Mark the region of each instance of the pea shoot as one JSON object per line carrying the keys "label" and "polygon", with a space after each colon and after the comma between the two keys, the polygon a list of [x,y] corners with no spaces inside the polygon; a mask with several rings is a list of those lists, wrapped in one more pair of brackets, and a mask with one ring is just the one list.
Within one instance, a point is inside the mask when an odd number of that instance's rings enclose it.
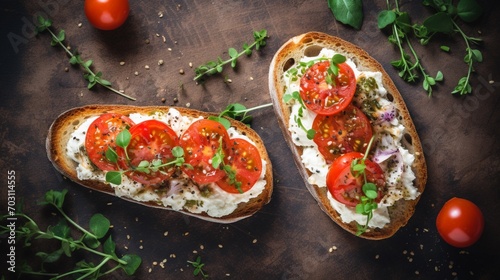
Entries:
{"label": "pea shoot", "polygon": [[70,57],[69,61],[71,65],[78,65],[83,68],[84,72],[85,72],[84,77],[88,82],[87,88],[89,89],[93,88],[96,84],[100,84],[100,85],[117,94],[128,99],[132,100],[136,100],[136,99],[120,91],[113,88],[111,82],[107,80],[102,77],[102,72],[95,73],[91,69],[93,62],[92,60],[88,60],[84,61],[79,53],[70,51],[63,43],[66,37],[65,31],[61,29],[57,35],[51,30],[52,22],[51,20],[43,18],[42,16],[38,16],[38,24],[36,27],[36,31],[39,33],[44,31],[48,31],[52,38],[51,45],[56,46],[58,45],[64,49],[64,50]]}
{"label": "pea shoot", "polygon": [[360,203],[357,204],[355,208],[356,213],[364,215],[367,217],[366,222],[364,225],[357,224],[357,230],[356,235],[358,236],[362,234],[367,230],[369,222],[373,217],[373,211],[378,208],[378,204],[374,201],[378,197],[377,187],[374,183],[368,182],[366,172],[366,166],[365,162],[366,160],[374,140],[374,135],[370,140],[370,141],[367,147],[365,155],[360,159],[356,159],[351,162],[351,173],[356,177],[363,176],[363,181],[362,190],[363,194],[360,199]]}
{"label": "pea shoot", "polygon": [[228,117],[242,122],[249,127],[253,117],[247,114],[252,111],[272,106],[272,103],[269,103],[250,108],[247,108],[243,105],[239,103],[234,103],[229,105],[217,116],[209,116],[208,119],[217,121],[223,125],[227,130],[231,126],[230,122],[224,117]]}
{"label": "pea shoot", "polygon": [[251,56],[253,47],[257,51],[266,45],[267,34],[267,30],[263,29],[262,31],[253,31],[254,42],[249,45],[246,42],[243,46],[243,50],[239,52],[234,48],[229,48],[228,51],[229,59],[225,60],[219,57],[215,60],[206,62],[206,63],[195,68],[195,74],[194,81],[199,81],[203,80],[208,77],[214,75],[223,71],[223,67],[228,64],[233,68],[235,68],[237,64],[237,59],[243,55]]}
{"label": "pea shoot", "polygon": [[[87,229],[80,225],[68,216],[63,209],[67,189],[60,191],[51,190],[44,194],[44,199],[39,205],[49,205],[53,207],[61,214],[62,218],[56,225],[48,226],[45,231],[28,215],[19,211],[14,215],[20,220],[26,220],[25,224],[15,229],[16,237],[20,240],[24,240],[24,246],[34,249],[36,242],[47,240],[57,240],[60,247],[53,251],[37,251],[34,255],[40,259],[42,269],[38,271],[26,263],[20,266],[20,275],[42,276],[51,277],[51,279],[64,279],[68,278],[83,279],[95,279],[112,273],[116,270],[121,269],[128,275],[133,275],[141,264],[141,259],[138,255],[128,254],[118,257],[115,244],[109,231],[111,222],[100,213],[94,214],[90,219]],[[52,272],[46,270],[46,265],[58,262],[63,256],[80,258],[89,254],[102,259],[96,264],[84,259],[77,262],[74,268],[65,272]],[[7,234],[11,229],[5,226],[0,225],[0,234]],[[11,215],[1,216],[1,221],[12,217]],[[58,266],[62,270],[67,266]],[[104,269],[112,265],[108,270]]]}

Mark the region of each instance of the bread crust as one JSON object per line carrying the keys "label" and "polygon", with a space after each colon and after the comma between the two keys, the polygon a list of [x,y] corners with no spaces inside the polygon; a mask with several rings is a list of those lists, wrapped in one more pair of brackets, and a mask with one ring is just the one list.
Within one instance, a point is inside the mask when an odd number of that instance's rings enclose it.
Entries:
{"label": "bread crust", "polygon": [[[302,147],[295,146],[288,130],[291,110],[289,106],[282,101],[285,93],[285,85],[282,74],[306,54],[318,53],[323,48],[329,48],[352,60],[357,66],[360,71],[376,71],[381,72],[383,85],[392,97],[399,114],[402,118],[401,122],[405,128],[405,135],[403,144],[415,158],[412,168],[416,177],[414,184],[420,194],[424,191],[427,179],[427,168],[421,143],[415,127],[402,96],[389,76],[380,64],[366,52],[358,46],[337,37],[318,32],[308,32],[290,39],[277,51],[271,62],[269,72],[269,88],[271,97],[281,130],[287,143],[291,150],[296,164],[307,188],[317,201],[321,209],[338,225],[349,232],[355,234],[357,230],[356,222],[345,223],[341,220],[340,216],[329,203],[327,196],[327,188],[319,188],[318,186],[309,184],[307,179],[311,174],[301,162]],[[390,237],[396,233],[398,229],[405,225],[413,214],[421,194],[414,200],[407,200],[401,199],[388,209],[391,220],[384,228],[372,228],[360,236],[367,239],[378,240]]]}
{"label": "bread crust", "polygon": [[[213,114],[191,109],[178,107],[160,106],[137,106],[115,105],[89,105],[87,106],[74,108],[67,111],[58,116],[51,125],[49,129],[46,141],[46,149],[48,158],[52,163],[56,170],[71,180],[87,188],[115,196],[115,192],[109,184],[94,180],[78,180],[76,169],[77,163],[66,155],[66,146],[72,133],[87,119],[93,116],[98,116],[104,113],[114,112],[126,115],[134,113],[139,113],[146,114],[154,112],[167,112],[170,108],[174,108],[182,114],[186,116],[195,117],[203,116],[205,118]],[[231,125],[251,139],[255,144],[260,153],[262,159],[267,163],[265,174],[266,187],[259,196],[251,199],[246,203],[240,203],[235,211],[225,216],[219,218],[210,216],[205,213],[196,214],[183,210],[178,211],[190,216],[213,222],[222,223],[231,223],[251,216],[265,205],[270,202],[273,189],[272,165],[269,157],[262,140],[256,132],[244,124],[233,119],[229,119]],[[165,207],[152,202],[140,202],[130,198],[122,197],[120,198],[151,207],[172,210],[170,207]]]}

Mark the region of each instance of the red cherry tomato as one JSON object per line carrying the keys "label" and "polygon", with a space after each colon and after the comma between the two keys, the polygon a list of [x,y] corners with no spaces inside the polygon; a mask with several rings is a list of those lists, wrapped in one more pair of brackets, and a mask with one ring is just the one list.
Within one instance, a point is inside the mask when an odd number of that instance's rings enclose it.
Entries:
{"label": "red cherry tomato", "polygon": [[484,217],[479,207],[469,200],[455,197],[446,202],[438,214],[436,221],[436,227],[441,237],[449,244],[455,247],[462,248],[470,246],[476,242],[480,237],[483,231],[484,225]]}
{"label": "red cherry tomato", "polygon": [[85,0],[84,7],[85,14],[89,22],[95,27],[102,30],[112,30],[117,28],[121,26],[126,20],[129,14],[129,4],[128,0]]}
{"label": "red cherry tomato", "polygon": [[[117,153],[119,157],[119,164],[124,169],[129,169],[129,163],[133,167],[137,167],[143,161],[151,162],[158,159],[164,164],[176,160],[172,153],[172,149],[178,145],[178,138],[175,132],[166,124],[157,120],[146,120],[130,128],[131,140],[127,147],[127,151],[130,161],[125,160],[126,156],[122,148],[117,149]],[[128,177],[137,182],[147,185],[152,185],[159,184],[168,179],[172,175],[175,170],[175,166],[169,165],[158,169],[157,171],[152,171],[148,173],[137,171],[130,171],[125,173]]]}
{"label": "red cherry tomato", "polygon": [[316,131],[313,141],[317,144],[320,152],[324,157],[327,163],[331,163],[342,154],[349,152],[364,152],[368,143],[372,137],[372,130],[370,122],[361,110],[350,104],[346,109],[334,115],[317,115],[314,120],[312,128]]}
{"label": "red cherry tomato", "polygon": [[179,144],[184,150],[185,163],[189,164],[189,166],[183,166],[182,169],[191,179],[200,184],[204,184],[218,181],[225,176],[225,171],[220,168],[214,168],[212,164],[212,160],[216,154],[222,142],[222,151],[225,156],[229,154],[228,146],[229,142],[229,136],[224,126],[220,123],[216,121],[206,119],[202,119],[192,123],[180,138]]}
{"label": "red cherry tomato", "polygon": [[[364,178],[361,176],[355,177],[351,171],[351,162],[355,159],[360,159],[364,156],[356,151],[351,153],[348,153],[336,159],[332,164],[328,172],[326,180],[327,186],[334,199],[348,206],[352,206],[353,207],[360,203],[361,196],[363,195],[362,186],[364,182]],[[379,202],[383,195],[383,189],[385,185],[385,180],[384,173],[378,164],[366,158],[365,163],[366,167],[365,172],[367,181],[376,184],[378,191],[378,195],[375,201]]]}
{"label": "red cherry tomato", "polygon": [[356,88],[356,81],[354,73],[350,66],[345,63],[338,64],[339,72],[332,84],[327,83],[326,76],[331,75],[328,71],[330,65],[330,61],[321,61],[310,67],[303,76],[300,81],[300,95],[306,107],[318,114],[327,115],[333,115],[345,109],[350,103],[353,98]]}
{"label": "red cherry tomato", "polygon": [[106,113],[94,120],[87,130],[85,142],[85,147],[90,160],[100,169],[104,171],[116,170],[117,168],[116,164],[107,160],[105,153],[108,147],[116,150],[115,138],[123,130],[134,125],[134,122],[126,116],[116,113]]}
{"label": "red cherry tomato", "polygon": [[[251,189],[260,177],[262,170],[262,161],[258,149],[246,140],[236,138],[238,139],[231,139],[229,148],[230,152],[229,156],[225,156],[226,160],[225,164],[231,166],[232,170],[236,173],[235,180],[241,184],[240,188],[243,193]],[[231,193],[240,193],[234,182],[233,183],[227,174],[224,177],[216,183],[225,191]]]}

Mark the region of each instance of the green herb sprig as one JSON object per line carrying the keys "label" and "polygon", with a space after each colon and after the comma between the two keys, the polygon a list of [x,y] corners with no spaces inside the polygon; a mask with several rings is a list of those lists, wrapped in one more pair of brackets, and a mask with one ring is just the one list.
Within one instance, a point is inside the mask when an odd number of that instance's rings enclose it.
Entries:
{"label": "green herb sprig", "polygon": [[356,213],[361,214],[367,216],[366,223],[362,225],[357,224],[357,230],[356,235],[358,236],[362,234],[367,230],[369,221],[373,218],[373,211],[378,208],[378,204],[374,201],[378,197],[377,187],[374,183],[368,182],[366,175],[366,166],[365,162],[369,153],[372,144],[374,140],[374,137],[372,137],[367,147],[366,152],[362,159],[356,159],[351,162],[351,173],[356,177],[363,176],[363,182],[362,188],[363,194],[360,199],[360,203],[357,204],[355,208]]}
{"label": "green herb sprig", "polygon": [[[444,79],[442,72],[438,71],[435,77],[430,76],[423,66],[420,58],[413,46],[410,37],[413,32],[418,33],[423,31],[416,25],[412,25],[409,14],[400,10],[398,0],[394,0],[394,8],[392,8],[389,0],[387,0],[387,10],[381,11],[378,16],[378,27],[381,29],[390,28],[392,34],[388,37],[389,41],[397,46],[401,58],[390,62],[395,68],[399,70],[399,76],[407,82],[411,83],[416,82],[419,78],[419,72],[422,76],[422,86],[430,97],[432,94],[433,88],[436,84]],[[410,52],[409,54],[405,48],[405,44],[408,48]]]}
{"label": "green herb sprig", "polygon": [[[163,163],[161,159],[157,159],[150,161],[144,160],[139,163],[138,166],[133,166],[130,162],[129,156],[127,152],[127,148],[131,140],[131,135],[128,129],[125,129],[118,134],[115,141],[117,146],[123,148],[125,155],[125,159],[128,163],[129,169],[106,172],[105,178],[107,182],[117,185],[121,184],[123,174],[129,171],[135,171],[149,174],[152,172],[159,172],[163,173],[162,168],[169,166],[175,166],[190,165],[185,163],[184,154],[184,150],[179,146],[174,147],[172,150],[172,155],[176,158],[168,163]],[[113,163],[118,163],[118,153],[112,148],[109,146],[105,153],[106,158]]]}
{"label": "green herb sprig", "polygon": [[66,53],[71,57],[69,61],[71,65],[78,65],[83,68],[85,73],[84,77],[88,82],[87,88],[89,89],[93,88],[96,84],[100,84],[100,85],[117,94],[128,99],[132,100],[136,100],[136,99],[120,91],[113,88],[111,82],[107,80],[102,77],[102,72],[95,73],[91,69],[93,62],[92,60],[84,61],[79,54],[75,51],[74,53],[67,48],[63,43],[66,37],[64,30],[60,30],[57,35],[51,30],[52,22],[51,20],[43,18],[42,16],[38,16],[38,24],[36,27],[36,31],[39,32],[48,31],[52,37],[51,45],[54,46],[58,45],[63,48]]}
{"label": "green herb sprig", "polygon": [[203,268],[205,265],[202,261],[200,256],[198,256],[195,261],[186,261],[194,267],[193,275],[196,276],[200,275],[205,279],[209,277],[209,276],[203,269]]}
{"label": "green herb sprig", "polygon": [[208,119],[217,121],[223,125],[227,130],[232,124],[224,117],[228,117],[240,121],[249,126],[253,118],[252,116],[248,115],[249,112],[260,109],[272,106],[272,103],[269,103],[250,108],[247,108],[243,105],[239,103],[232,103],[227,106],[218,116],[209,116]]}
{"label": "green herb sprig", "polygon": [[308,129],[303,125],[302,120],[304,112],[304,110],[307,110],[304,104],[299,92],[295,91],[290,94],[285,94],[283,97],[283,101],[287,104],[293,100],[301,105],[299,109],[298,108],[298,113],[295,117],[294,119],[297,124],[306,134],[308,139],[312,140],[314,138],[316,131],[313,129]]}
{"label": "green herb sprig", "polygon": [[230,64],[232,68],[236,68],[237,60],[240,56],[244,55],[251,56],[253,47],[257,51],[266,45],[267,34],[267,30],[263,29],[262,31],[253,31],[254,42],[249,45],[246,42],[243,46],[243,50],[239,52],[234,48],[228,48],[228,54],[230,58],[226,60],[222,60],[219,56],[218,59],[214,61],[209,61],[204,64],[199,66],[195,68],[195,74],[194,81],[200,81],[208,77],[222,72],[223,68],[226,64]]}
{"label": "green herb sprig", "polygon": [[219,140],[219,146],[216,152],[212,158],[212,167],[216,169],[220,169],[224,171],[228,177],[229,181],[229,184],[235,187],[239,193],[243,193],[242,189],[241,188],[242,183],[236,179],[236,170],[233,169],[231,165],[225,164],[224,161],[225,154],[222,148],[223,145],[222,140],[222,136]]}
{"label": "green herb sprig", "polygon": [[[71,277],[78,279],[95,279],[110,274],[114,271],[119,269],[123,269],[127,275],[133,275],[140,265],[142,261],[139,256],[131,254],[124,255],[120,258],[115,251],[116,245],[109,233],[110,221],[99,213],[92,216],[89,221],[88,230],[71,219],[62,209],[67,191],[66,189],[59,191],[50,190],[45,195],[41,205],[50,205],[56,208],[63,218],[56,225],[48,227],[45,231],[41,230],[38,224],[29,216],[21,212],[14,214],[17,218],[26,220],[26,223],[15,230],[16,236],[19,240],[24,240],[24,245],[30,247],[33,241],[43,239],[52,240],[56,240],[60,242],[60,246],[57,250],[50,252],[39,251],[34,254],[41,259],[41,271],[35,271],[30,265],[26,264],[22,265],[20,270],[22,274],[42,276],[48,276],[52,279],[60,279]],[[44,268],[44,264],[54,263],[61,259],[62,256],[72,257],[77,253],[90,253],[103,259],[96,265],[85,260],[78,261],[72,270],[65,272],[47,272]],[[5,234],[12,230],[5,226],[0,226],[0,234]],[[73,234],[68,222],[79,232],[80,236],[71,235]],[[13,216],[2,216],[2,220]],[[105,271],[105,266],[109,267],[110,263],[112,267]]]}

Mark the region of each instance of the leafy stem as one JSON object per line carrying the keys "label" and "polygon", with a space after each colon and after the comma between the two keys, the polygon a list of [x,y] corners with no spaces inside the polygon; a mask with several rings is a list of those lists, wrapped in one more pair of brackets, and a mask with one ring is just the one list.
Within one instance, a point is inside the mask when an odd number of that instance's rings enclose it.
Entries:
{"label": "leafy stem", "polygon": [[84,61],[81,57],[77,52],[74,53],[67,48],[63,43],[65,39],[66,35],[64,30],[60,30],[58,34],[55,34],[50,28],[52,25],[52,21],[44,18],[42,16],[38,16],[37,32],[48,31],[52,38],[51,45],[54,46],[59,45],[70,57],[69,63],[73,65],[78,65],[82,67],[85,72],[84,77],[89,82],[87,86],[89,90],[97,84],[98,84],[119,95],[128,99],[132,100],[136,100],[136,99],[120,91],[113,88],[111,82],[102,78],[102,72],[94,73],[90,68],[93,62],[92,60]]}
{"label": "leafy stem", "polygon": [[250,56],[252,53],[252,49],[258,50],[266,45],[267,34],[267,30],[263,29],[262,31],[253,31],[254,42],[249,45],[246,42],[243,46],[243,50],[239,52],[234,48],[229,48],[228,51],[229,59],[223,60],[219,57],[214,61],[209,61],[204,64],[199,66],[194,70],[196,75],[193,80],[195,81],[199,81],[209,76],[217,74],[222,72],[224,66],[230,63],[231,67],[236,68],[237,60],[240,56],[245,55]]}
{"label": "leafy stem", "polygon": [[303,113],[306,108],[301,97],[300,98],[300,93],[297,91],[295,91],[290,94],[285,94],[283,97],[284,102],[287,103],[291,102],[293,99],[295,102],[299,102],[300,106],[299,110],[298,108],[298,113],[295,117],[295,121],[300,128],[306,133],[308,139],[313,139],[315,135],[316,131],[313,129],[308,129],[302,124]]}
{"label": "leafy stem", "polygon": [[[32,246],[32,240],[39,240],[50,239],[60,241],[60,248],[50,253],[39,251],[33,254],[41,259],[42,268],[41,271],[34,271],[31,266],[25,264],[21,268],[19,273],[53,277],[50,279],[61,279],[74,274],[76,279],[96,279],[103,275],[108,274],[120,268],[124,270],[126,274],[133,275],[141,263],[141,258],[135,255],[125,255],[120,259],[115,252],[116,245],[109,234],[110,224],[109,220],[99,213],[93,215],[89,222],[89,230],[73,221],[62,209],[67,189],[61,191],[50,190],[45,195],[41,205],[50,205],[56,208],[63,218],[55,225],[47,227],[45,231],[41,230],[36,222],[29,216],[21,212],[0,217],[3,220],[15,216],[25,220],[24,225],[16,227],[15,232],[18,239],[23,240],[26,247]],[[57,262],[64,255],[72,258],[73,252],[80,250],[103,258],[96,267],[92,262],[88,262],[84,260],[79,261],[72,270],[62,273],[58,273],[46,272],[43,267],[44,264]],[[80,238],[76,238],[70,234],[73,232],[66,222],[68,221],[80,234]],[[117,263],[114,267],[102,273],[101,269],[111,261]],[[5,234],[13,230],[3,225],[0,228],[0,234]],[[101,244],[100,240],[104,240],[105,235],[109,237]]]}
{"label": "leafy stem", "polygon": [[198,256],[195,261],[186,261],[194,267],[193,275],[196,276],[200,275],[204,278],[208,278],[209,275],[203,270],[203,268],[205,265],[202,261],[200,256]]}
{"label": "leafy stem", "polygon": [[249,126],[253,118],[247,113],[249,112],[272,106],[272,103],[269,103],[250,108],[247,108],[243,105],[238,103],[229,104],[218,116],[209,116],[208,119],[217,121],[223,125],[227,130],[232,124],[224,117],[228,117],[240,121]]}
{"label": "leafy stem", "polygon": [[360,199],[360,203],[357,204],[355,208],[357,214],[358,213],[367,216],[366,223],[363,225],[357,225],[357,230],[356,235],[358,236],[362,234],[367,230],[369,222],[373,216],[373,211],[378,208],[378,206],[375,200],[378,196],[377,187],[374,183],[368,181],[366,173],[366,166],[365,162],[369,153],[375,137],[372,136],[366,150],[366,152],[360,160],[356,159],[352,161],[351,166],[351,173],[356,177],[363,176],[363,181],[362,190],[363,194]]}

